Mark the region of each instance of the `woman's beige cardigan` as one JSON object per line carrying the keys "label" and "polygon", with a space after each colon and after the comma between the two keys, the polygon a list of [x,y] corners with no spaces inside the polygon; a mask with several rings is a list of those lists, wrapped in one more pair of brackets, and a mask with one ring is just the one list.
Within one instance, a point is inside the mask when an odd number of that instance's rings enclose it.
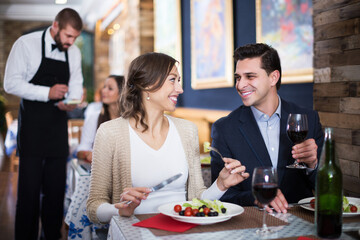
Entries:
{"label": "woman's beige cardigan", "polygon": [[[104,123],[98,128],[93,149],[93,157],[91,175],[91,180],[89,196],[87,203],[87,214],[91,221],[95,223],[99,223],[96,212],[100,204],[105,203],[116,203],[120,202],[120,197],[125,187],[132,187],[130,150],[130,146],[129,127],[128,121],[122,118],[118,118]],[[187,182],[187,199],[190,200],[195,197],[199,198],[204,190],[206,190],[202,176],[199,152],[199,144],[197,127],[189,121],[177,118],[169,117],[174,123],[180,136],[183,148],[185,152],[189,170],[189,176]]]}

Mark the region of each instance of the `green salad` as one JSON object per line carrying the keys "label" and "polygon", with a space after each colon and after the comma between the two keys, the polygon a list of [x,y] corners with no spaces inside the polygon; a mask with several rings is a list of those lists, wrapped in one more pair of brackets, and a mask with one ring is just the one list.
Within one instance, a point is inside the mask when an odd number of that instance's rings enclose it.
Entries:
{"label": "green salad", "polygon": [[214,201],[208,200],[206,199],[202,200],[195,198],[193,198],[191,203],[185,203],[184,202],[183,207],[191,207],[192,209],[197,208],[197,209],[206,207],[215,211],[219,213],[226,213],[226,209],[223,204],[220,200],[212,200]]}
{"label": "green salad", "polygon": [[210,152],[209,146],[210,148],[210,142],[204,142],[203,146],[204,148],[204,153]]}
{"label": "green salad", "polygon": [[212,201],[210,200],[200,200],[196,198],[194,198],[191,203],[189,202],[183,204],[182,206],[178,204],[174,206],[174,212],[178,213],[181,216],[185,216],[192,217],[190,216],[199,217],[215,217],[226,213],[226,209],[221,201],[217,200]]}
{"label": "green salad", "polygon": [[346,213],[353,213],[360,212],[360,206],[358,205],[353,204],[349,203],[348,199],[344,196],[343,197],[343,212]]}

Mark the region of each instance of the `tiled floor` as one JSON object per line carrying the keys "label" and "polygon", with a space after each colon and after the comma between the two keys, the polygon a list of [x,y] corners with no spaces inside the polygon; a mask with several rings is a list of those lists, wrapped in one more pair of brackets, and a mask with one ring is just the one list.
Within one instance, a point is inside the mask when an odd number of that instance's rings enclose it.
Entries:
{"label": "tiled floor", "polygon": [[0,166],[0,234],[0,239],[14,239],[14,231],[15,209],[16,204],[17,182],[17,172],[10,172],[9,170],[10,168],[9,159],[1,155]]}
{"label": "tiled floor", "polygon": [[[14,239],[14,233],[15,211],[17,195],[17,183],[18,177],[17,168],[14,169],[14,171],[10,171],[10,159],[4,156],[0,156],[0,240],[10,240]],[[65,227],[63,227],[62,239],[66,239],[66,234]]]}

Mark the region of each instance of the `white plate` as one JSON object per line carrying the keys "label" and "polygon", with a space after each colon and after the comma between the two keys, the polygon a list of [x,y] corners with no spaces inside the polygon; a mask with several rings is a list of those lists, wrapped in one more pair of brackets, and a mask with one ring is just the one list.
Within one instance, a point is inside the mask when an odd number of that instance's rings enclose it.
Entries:
{"label": "white plate", "polygon": [[[185,202],[177,203],[179,202],[175,203],[171,203],[163,205],[158,208],[159,212],[163,214],[171,217],[176,220],[184,222],[192,223],[202,225],[212,224],[229,220],[231,217],[242,214],[244,212],[244,208],[238,205],[236,205],[231,203],[227,203],[223,202],[224,206],[227,210],[225,214],[220,214],[219,216],[207,217],[197,217],[181,216],[173,210],[174,206],[178,204],[182,206]],[[186,202],[191,204],[192,201],[188,201]]]}
{"label": "white plate", "polygon": [[73,99],[65,99],[63,100],[64,104],[71,105],[76,105],[81,103],[81,100]]}
{"label": "white plate", "polygon": [[[348,197],[347,198],[350,204],[353,204],[359,206],[360,204],[360,198]],[[355,213],[343,213],[343,217],[350,217],[360,215],[360,213],[359,211]],[[311,211],[315,211],[316,210],[309,205],[311,204],[307,204],[303,205],[299,205],[303,208]],[[310,198],[306,198],[299,201],[298,203],[302,203],[309,202],[315,197],[308,197]]]}
{"label": "white plate", "polygon": [[[314,197],[310,197],[308,198],[302,199],[297,203],[301,204],[303,203],[310,202],[313,198],[314,200]],[[314,211],[316,210],[309,205],[311,204],[307,204],[303,205],[300,205],[300,207],[301,207],[308,210],[313,211]]]}

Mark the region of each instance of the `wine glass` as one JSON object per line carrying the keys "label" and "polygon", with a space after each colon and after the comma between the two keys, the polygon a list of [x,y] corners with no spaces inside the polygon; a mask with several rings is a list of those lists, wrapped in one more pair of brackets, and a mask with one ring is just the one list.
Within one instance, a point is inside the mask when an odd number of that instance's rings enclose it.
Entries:
{"label": "wine glass", "polygon": [[[307,135],[308,131],[308,124],[307,115],[305,114],[296,114],[290,113],[288,117],[287,124],[287,134],[289,138],[294,144],[298,144],[304,141]],[[303,165],[298,163],[295,159],[293,164],[286,166],[287,168],[300,169],[304,169],[307,167]]]}
{"label": "wine glass", "polygon": [[257,230],[256,233],[260,235],[265,235],[273,232],[267,227],[265,219],[266,215],[266,208],[269,203],[275,198],[277,194],[278,184],[278,179],[276,169],[271,167],[259,167],[254,169],[252,179],[252,191],[254,196],[257,200],[259,202],[264,206],[263,220],[263,224],[262,229]]}

